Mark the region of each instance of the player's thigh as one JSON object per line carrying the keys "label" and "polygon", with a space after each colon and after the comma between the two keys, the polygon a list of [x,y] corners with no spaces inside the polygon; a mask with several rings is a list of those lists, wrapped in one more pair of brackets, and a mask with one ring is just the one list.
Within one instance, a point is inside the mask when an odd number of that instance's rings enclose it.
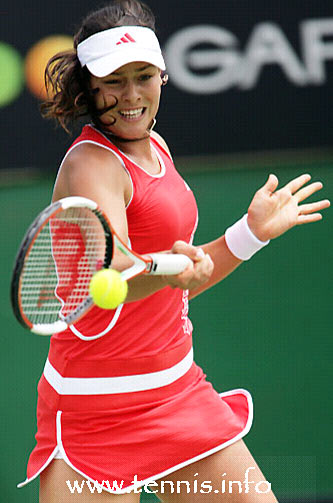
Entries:
{"label": "player's thigh", "polygon": [[202,503],[206,502],[213,503],[278,503],[272,491],[270,483],[265,478],[243,441],[241,440],[220,451],[183,468],[167,476],[163,482],[159,479],[158,496],[161,501],[167,503]]}
{"label": "player's thigh", "polygon": [[[72,469],[62,460],[53,460],[51,464],[40,474],[40,486],[39,503],[118,503],[139,503],[139,494],[132,493],[123,495],[111,494],[104,490],[99,494],[95,488],[94,494],[90,491],[89,486],[85,484],[85,479]],[[71,488],[74,489],[74,481],[78,481],[78,486],[82,488],[82,493],[76,491],[72,493],[66,481],[69,481]]]}

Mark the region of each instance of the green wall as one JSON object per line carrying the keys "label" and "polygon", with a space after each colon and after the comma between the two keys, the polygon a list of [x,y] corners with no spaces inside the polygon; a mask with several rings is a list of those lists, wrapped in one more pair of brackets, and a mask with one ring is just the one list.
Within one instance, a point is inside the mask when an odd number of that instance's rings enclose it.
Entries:
{"label": "green wall", "polygon": [[[330,326],[332,270],[331,232],[333,221],[333,210],[326,210],[322,222],[297,228],[272,243],[220,284],[191,302],[190,316],[194,325],[195,356],[218,391],[241,387],[248,389],[254,397],[254,425],[245,440],[280,499],[305,495],[333,495],[333,464],[331,432],[333,413],[331,393],[332,377],[332,331]],[[45,179],[34,183],[0,188],[2,245],[1,250],[1,301],[0,311],[2,330],[1,372],[2,402],[1,427],[1,468],[3,501],[33,503],[38,501],[38,481],[19,491],[15,484],[24,479],[27,456],[34,444],[36,387],[48,351],[48,338],[39,338],[20,327],[12,315],[8,295],[11,270],[16,251],[25,229],[35,215],[50,199],[53,180]],[[204,164],[201,172],[186,173],[185,177],[196,194],[200,213],[200,221],[195,243],[199,244],[216,237],[245,212],[253,193],[265,182],[267,174],[273,169],[204,171]],[[283,184],[304,171],[325,183],[323,197],[333,197],[333,165],[321,163],[317,166],[273,168]],[[142,501],[154,501],[146,495]]]}

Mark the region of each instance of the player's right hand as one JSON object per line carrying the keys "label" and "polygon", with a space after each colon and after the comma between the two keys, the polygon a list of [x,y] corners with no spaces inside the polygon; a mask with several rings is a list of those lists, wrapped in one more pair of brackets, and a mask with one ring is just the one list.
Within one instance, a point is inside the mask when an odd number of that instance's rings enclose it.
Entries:
{"label": "player's right hand", "polygon": [[189,290],[197,288],[208,281],[212,274],[215,265],[209,255],[204,253],[204,252],[200,247],[196,247],[183,241],[176,241],[171,249],[171,253],[180,253],[188,256],[194,264],[189,266],[181,273],[177,275],[164,276],[164,279],[171,288],[179,288],[185,290]]}

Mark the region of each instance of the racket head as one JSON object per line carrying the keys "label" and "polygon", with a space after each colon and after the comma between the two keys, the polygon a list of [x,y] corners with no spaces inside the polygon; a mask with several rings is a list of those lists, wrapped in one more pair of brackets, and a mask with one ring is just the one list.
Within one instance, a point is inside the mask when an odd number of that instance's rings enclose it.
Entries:
{"label": "racket head", "polygon": [[15,260],[11,283],[10,297],[14,315],[21,324],[33,332],[43,335],[50,335],[55,332],[65,330],[67,326],[80,319],[93,305],[89,293],[89,284],[92,276],[98,269],[110,267],[114,249],[113,236],[109,220],[95,202],[83,197],[68,197],[55,202],[43,210],[30,225],[22,241]]}

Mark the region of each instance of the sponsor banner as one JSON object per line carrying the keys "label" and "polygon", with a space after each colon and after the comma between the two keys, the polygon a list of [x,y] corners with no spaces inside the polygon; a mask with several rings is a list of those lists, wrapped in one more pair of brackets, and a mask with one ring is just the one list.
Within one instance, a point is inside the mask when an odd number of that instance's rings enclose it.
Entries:
{"label": "sponsor banner", "polygon": [[[330,147],[332,143],[333,25],[333,11],[329,1],[307,0],[303,2],[244,1],[236,2],[231,0],[167,2],[148,0],[157,17],[158,33],[166,60],[170,83],[164,87],[156,129],[166,138],[174,155],[213,154],[282,149]],[[95,6],[85,0],[79,4],[73,0],[61,1],[55,5],[45,2],[36,9],[24,2],[17,0],[1,12],[0,59],[1,64],[0,95],[1,122],[0,131],[4,146],[1,168],[20,167],[48,167],[55,169],[72,138],[51,123],[40,118],[39,109],[40,100],[43,95],[43,70],[46,62],[54,53],[72,46],[72,33],[82,17]]]}

